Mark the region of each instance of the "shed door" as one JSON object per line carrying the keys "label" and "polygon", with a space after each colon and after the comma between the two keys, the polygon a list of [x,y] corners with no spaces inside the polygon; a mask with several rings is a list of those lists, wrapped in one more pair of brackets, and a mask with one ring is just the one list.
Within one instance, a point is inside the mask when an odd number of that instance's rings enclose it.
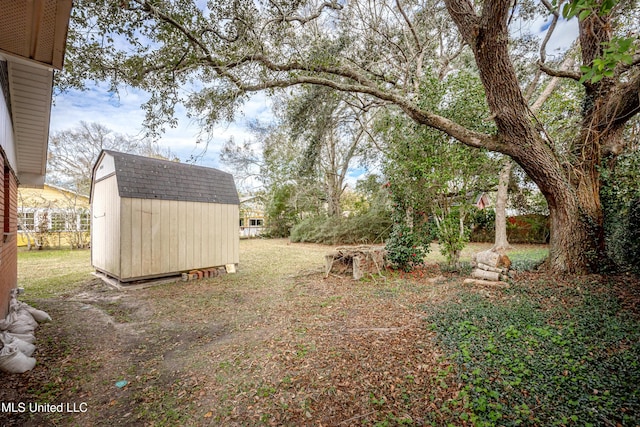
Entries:
{"label": "shed door", "polygon": [[95,184],[93,197],[91,203],[91,245],[92,265],[98,269],[105,270],[106,266],[106,252],[105,248],[106,240],[106,207],[104,190],[104,186],[99,182]]}
{"label": "shed door", "polygon": [[120,274],[120,201],[118,193],[116,177],[113,176],[95,183],[92,202],[92,263],[94,267],[119,278]]}

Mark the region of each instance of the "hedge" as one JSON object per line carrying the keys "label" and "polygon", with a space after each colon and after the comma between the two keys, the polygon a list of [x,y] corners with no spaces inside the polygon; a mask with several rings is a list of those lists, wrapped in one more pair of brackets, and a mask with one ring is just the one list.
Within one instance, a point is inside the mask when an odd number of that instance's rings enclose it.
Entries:
{"label": "hedge", "polygon": [[[548,216],[536,214],[528,214],[526,215],[513,216],[507,218],[507,236],[509,243],[545,244],[549,242],[550,232],[550,224]],[[475,227],[472,231],[470,238],[471,242],[493,242],[495,239],[495,223],[484,223],[481,227]]]}

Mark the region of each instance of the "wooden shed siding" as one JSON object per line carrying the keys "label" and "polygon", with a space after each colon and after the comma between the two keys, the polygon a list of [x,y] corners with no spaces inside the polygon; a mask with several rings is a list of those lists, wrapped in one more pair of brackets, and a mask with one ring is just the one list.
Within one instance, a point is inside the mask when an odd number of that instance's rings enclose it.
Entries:
{"label": "wooden shed siding", "polygon": [[119,262],[120,254],[120,246],[117,241],[111,236],[118,236],[120,232],[120,206],[116,178],[114,176],[94,183],[94,197],[92,205],[92,243],[92,262],[94,267],[101,270],[107,271],[115,275],[120,275],[120,266]]}
{"label": "wooden shed siding", "polygon": [[[108,214],[106,219],[107,227],[107,231],[106,236],[120,236],[120,224],[121,208],[120,206],[116,180],[112,178],[107,181],[110,183],[108,194],[107,207],[107,212]],[[121,249],[119,244],[116,239],[108,238],[107,255],[107,262],[106,264],[109,271],[113,271],[120,275],[120,259]]]}
{"label": "wooden shed siding", "polygon": [[167,205],[169,206],[170,216],[169,220],[170,224],[169,229],[169,249],[170,259],[169,261],[170,271],[179,271],[179,237],[179,218],[178,214],[179,210],[179,207],[177,203],[172,203]]}
{"label": "wooden shed siding", "polygon": [[182,244],[184,236],[186,236],[187,232],[187,222],[185,219],[187,216],[187,202],[177,203],[178,207],[178,240],[176,245],[178,249],[178,266],[184,266],[187,262],[187,258],[186,247]]}
{"label": "wooden shed siding", "polygon": [[152,200],[148,199],[141,199],[141,232],[140,236],[141,240],[141,251],[140,255],[141,263],[141,276],[144,276],[154,274],[153,272],[151,259],[153,254],[152,252],[153,244],[152,221],[155,216],[158,214],[152,211]]}
{"label": "wooden shed siding", "polygon": [[[221,259],[217,256],[222,252],[223,236],[222,235],[223,229],[219,227],[213,227],[214,233],[213,241],[213,245],[215,252],[214,259],[215,257],[216,262],[220,263]],[[219,205],[214,205],[214,212],[213,216],[218,218],[222,216],[222,207]]]}
{"label": "wooden shed siding", "polygon": [[180,246],[185,248],[186,255],[185,258],[185,266],[188,270],[194,268],[194,265],[197,265],[194,259],[194,231],[195,227],[194,222],[194,202],[186,202],[186,232],[184,236],[181,236]]}
{"label": "wooden shed siding", "polygon": [[225,205],[183,201],[147,200],[123,198],[122,203],[122,221],[121,234],[122,256],[121,280],[158,275],[239,262],[238,223],[239,210],[237,205]]}
{"label": "wooden shed siding", "polygon": [[[121,248],[128,248],[132,247],[133,243],[132,226],[133,228],[133,220],[131,215],[133,199],[121,199],[121,229],[120,242]],[[123,255],[121,258],[120,265],[121,275],[125,277],[133,277],[132,266],[132,259],[130,255],[126,250],[122,250]]]}

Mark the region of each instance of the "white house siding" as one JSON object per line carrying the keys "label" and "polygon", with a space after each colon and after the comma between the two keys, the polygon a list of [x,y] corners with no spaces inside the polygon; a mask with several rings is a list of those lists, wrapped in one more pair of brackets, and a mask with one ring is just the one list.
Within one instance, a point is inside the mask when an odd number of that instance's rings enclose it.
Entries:
{"label": "white house siding", "polygon": [[[5,101],[5,85],[1,83],[0,88],[1,95],[0,100],[0,145],[10,166],[14,171],[17,170],[15,141],[13,132],[12,121],[8,108]],[[0,61],[0,73],[3,72],[2,67],[4,67],[4,71],[6,71],[6,61]],[[3,79],[8,77],[4,75]]]}

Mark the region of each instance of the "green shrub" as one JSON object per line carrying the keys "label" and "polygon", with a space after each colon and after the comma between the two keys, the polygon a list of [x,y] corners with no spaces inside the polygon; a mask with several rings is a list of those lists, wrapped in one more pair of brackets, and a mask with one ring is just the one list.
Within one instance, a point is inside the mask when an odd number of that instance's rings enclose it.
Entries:
{"label": "green shrub", "polygon": [[617,264],[620,269],[640,274],[640,197],[637,200],[626,204],[614,211],[613,209],[605,210],[605,231],[608,255]]}
{"label": "green shrub", "polygon": [[459,266],[459,260],[461,252],[469,241],[469,235],[470,231],[467,224],[461,232],[460,228],[460,212],[453,210],[440,221],[437,231],[437,236],[441,254],[445,256],[449,265],[456,268]]}
{"label": "green shrub", "polygon": [[548,216],[536,214],[514,216],[507,218],[507,238],[510,243],[534,243],[541,244],[548,243],[550,235],[550,225]]}
{"label": "green shrub", "polygon": [[265,237],[272,237],[276,238],[283,237],[288,237],[292,228],[299,220],[299,213],[294,203],[290,203],[295,194],[295,188],[290,183],[279,187],[275,186],[267,196],[266,211],[265,210],[266,222],[266,226],[262,234]]}
{"label": "green shrub", "polygon": [[[513,216],[507,218],[507,235],[509,243],[543,244],[548,243],[550,235],[550,226],[548,216],[539,214],[528,214],[526,215]],[[495,212],[489,209],[479,210],[473,219],[474,225],[470,237],[470,241],[475,242],[493,242],[495,238]]]}
{"label": "green shrub", "polygon": [[495,239],[495,211],[492,209],[476,209],[471,219],[472,229],[469,237],[471,242],[493,242]]}
{"label": "green shrub", "polygon": [[385,249],[387,250],[387,259],[393,268],[397,269],[401,269],[407,272],[423,264],[424,258],[428,252],[428,245],[425,245],[421,235],[411,228],[404,224],[398,223],[393,225],[391,233],[387,241]]}

